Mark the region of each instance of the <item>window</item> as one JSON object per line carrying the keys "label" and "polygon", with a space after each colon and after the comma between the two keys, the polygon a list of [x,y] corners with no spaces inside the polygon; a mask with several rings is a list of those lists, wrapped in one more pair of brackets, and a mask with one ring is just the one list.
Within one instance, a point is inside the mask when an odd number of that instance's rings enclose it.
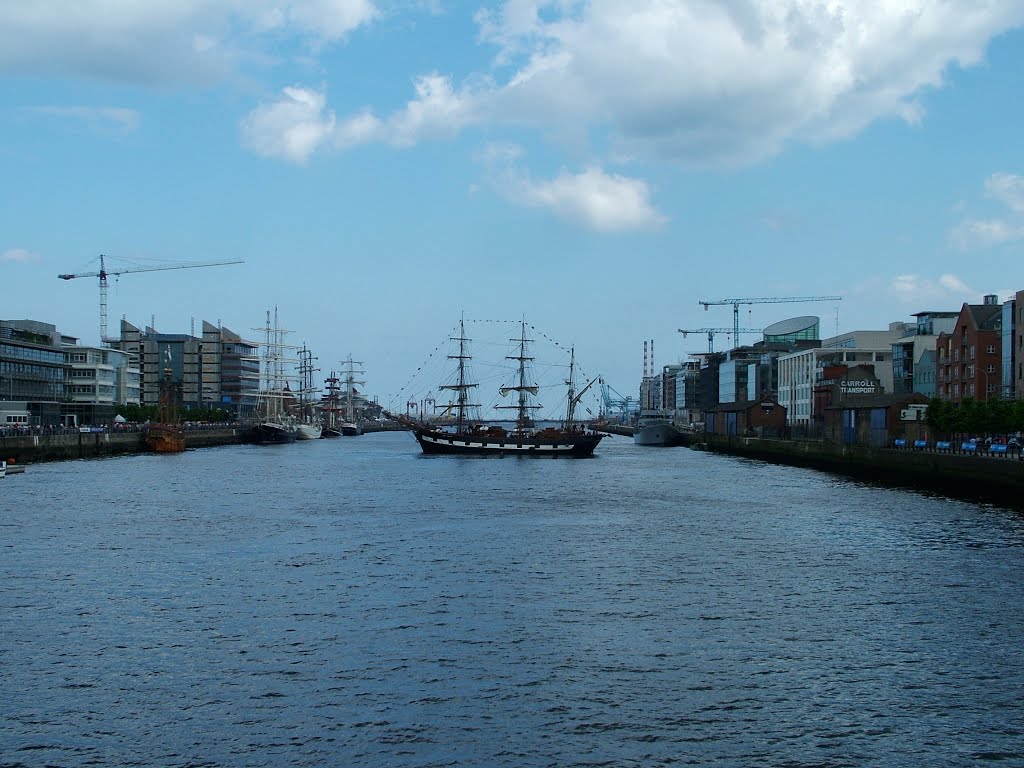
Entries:
{"label": "window", "polygon": [[994,345],[987,345],[986,348],[986,353],[989,354],[994,354],[996,350]]}
{"label": "window", "polygon": [[970,345],[969,351],[970,359],[975,359],[975,357],[976,349],[974,345]]}

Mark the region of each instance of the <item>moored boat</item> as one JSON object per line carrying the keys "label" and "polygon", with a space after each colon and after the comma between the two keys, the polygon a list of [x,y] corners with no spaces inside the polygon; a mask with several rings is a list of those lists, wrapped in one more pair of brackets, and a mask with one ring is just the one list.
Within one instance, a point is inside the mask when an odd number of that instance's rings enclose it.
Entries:
{"label": "moored boat", "polygon": [[257,397],[257,422],[253,429],[253,439],[258,444],[279,444],[295,442],[297,435],[297,422],[288,412],[286,401],[293,401],[293,396],[288,388],[284,368],[285,361],[283,353],[286,346],[283,342],[284,331],[279,328],[277,320],[277,312],[275,307],[273,325],[268,309],[265,330],[265,337],[261,357],[261,378],[260,387]]}
{"label": "moored boat", "polygon": [[16,464],[13,459],[8,460],[0,460],[0,478],[10,475],[20,474],[25,472],[25,467],[22,465]]}
{"label": "moored boat", "polygon": [[495,408],[515,410],[516,416],[514,426],[510,429],[498,424],[488,424],[470,416],[471,410],[480,406],[470,402],[469,392],[479,385],[468,376],[467,363],[470,359],[464,321],[460,319],[458,335],[450,340],[457,343],[457,354],[448,355],[449,359],[456,361],[457,373],[450,384],[441,385],[440,389],[453,391],[456,401],[445,407],[446,414],[455,414],[452,426],[435,425],[426,420],[395,414],[385,414],[412,432],[424,454],[520,456],[537,457],[591,457],[604,435],[589,430],[574,420],[575,407],[583,395],[597,379],[593,380],[576,393],[574,381],[574,353],[570,350],[566,419],[557,426],[535,427],[532,414],[541,407],[531,400],[540,388],[530,379],[527,363],[533,360],[529,352],[525,321],[520,323],[520,338],[511,340],[516,344],[514,353],[505,357],[517,363],[515,381],[498,389],[502,397],[516,393],[516,404]]}
{"label": "moored boat", "polygon": [[172,383],[172,369],[170,363],[170,353],[167,349],[160,389],[160,396],[158,413],[155,421],[151,421],[147,429],[146,444],[149,451],[157,453],[182,453],[186,447],[184,432],[178,407],[178,388]]}
{"label": "moored boat", "polygon": [[314,358],[311,351],[304,346],[299,352],[300,356],[299,361],[300,387],[298,393],[298,409],[296,431],[296,440],[312,440],[319,439],[322,434],[322,426],[318,416],[314,412],[315,405],[313,401],[316,392],[313,382],[313,373],[315,369],[313,365]]}
{"label": "moored boat", "polygon": [[689,444],[689,436],[680,430],[668,416],[660,411],[642,411],[639,415],[637,424],[632,431],[635,445],[668,447],[679,446],[685,446]]}
{"label": "moored boat", "polygon": [[339,379],[332,370],[330,376],[324,379],[326,393],[319,408],[323,414],[323,424],[321,434],[321,438],[329,438],[340,437],[342,433],[339,418],[340,406]]}
{"label": "moored boat", "polygon": [[350,353],[348,357],[342,364],[347,367],[343,370],[345,386],[343,397],[345,405],[343,410],[344,416],[339,425],[341,436],[359,436],[363,434],[361,421],[356,403],[357,392],[356,385],[365,385],[364,381],[355,379],[357,375],[364,375],[364,371],[356,368],[361,362],[353,361]]}

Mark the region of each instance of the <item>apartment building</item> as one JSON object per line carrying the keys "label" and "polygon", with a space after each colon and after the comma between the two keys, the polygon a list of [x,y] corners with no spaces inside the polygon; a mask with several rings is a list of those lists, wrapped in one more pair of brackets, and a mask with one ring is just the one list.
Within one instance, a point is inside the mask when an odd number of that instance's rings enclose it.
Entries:
{"label": "apartment building", "polygon": [[1003,309],[995,295],[986,295],[982,304],[963,304],[952,332],[938,335],[936,346],[937,397],[959,404],[966,399],[982,400],[1000,396],[1002,372],[1002,333]]}

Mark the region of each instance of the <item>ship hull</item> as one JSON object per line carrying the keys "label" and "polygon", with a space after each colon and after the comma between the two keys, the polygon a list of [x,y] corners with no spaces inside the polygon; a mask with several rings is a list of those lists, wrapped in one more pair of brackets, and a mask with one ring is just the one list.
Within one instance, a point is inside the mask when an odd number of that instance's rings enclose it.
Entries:
{"label": "ship hull", "polygon": [[295,431],[283,425],[272,423],[261,423],[256,426],[254,430],[254,439],[257,444],[282,444],[291,443],[296,440],[296,435]]}
{"label": "ship hull", "polygon": [[669,422],[664,422],[640,426],[636,427],[633,432],[634,441],[636,445],[664,447],[685,446],[689,444],[688,437]]}
{"label": "ship hull", "polygon": [[149,428],[146,439],[147,448],[150,452],[159,453],[176,453],[183,452],[186,448],[184,435],[180,429],[164,427],[158,425],[154,425]]}
{"label": "ship hull", "polygon": [[511,436],[495,439],[466,434],[441,432],[414,428],[413,433],[424,454],[441,455],[459,455],[587,458],[591,456],[604,435],[589,433],[567,433],[554,437],[521,437]]}
{"label": "ship hull", "polygon": [[319,425],[311,424],[300,424],[296,431],[296,440],[310,440],[319,439],[322,434],[322,429]]}
{"label": "ship hull", "polygon": [[349,422],[346,422],[341,425],[340,429],[343,436],[361,436],[363,433],[362,428],[357,424]]}

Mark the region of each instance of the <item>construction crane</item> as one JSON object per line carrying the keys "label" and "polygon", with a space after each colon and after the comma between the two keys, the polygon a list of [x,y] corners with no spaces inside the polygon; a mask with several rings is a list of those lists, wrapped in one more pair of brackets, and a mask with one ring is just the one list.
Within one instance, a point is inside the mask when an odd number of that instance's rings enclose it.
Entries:
{"label": "construction crane", "polygon": [[639,402],[631,397],[622,395],[601,378],[600,383],[600,388],[602,404],[605,415],[609,416],[613,413],[617,413],[622,424],[629,424],[632,415],[639,411]]}
{"label": "construction crane", "polygon": [[130,267],[107,270],[105,264],[106,256],[101,254],[99,258],[100,262],[100,268],[98,272],[90,272],[58,275],[59,279],[68,280],[87,277],[98,277],[100,293],[100,341],[101,345],[109,340],[107,334],[107,307],[108,285],[107,278],[110,274],[115,276],[128,273],[155,271],[245,263],[242,259],[202,262],[186,262],[157,266],[142,266]]}
{"label": "construction crane", "polygon": [[734,343],[738,345],[738,333],[752,333],[759,334],[763,331],[759,329],[733,327],[735,328],[712,328],[690,329],[677,329],[685,337],[691,333],[706,333],[708,338],[708,349],[709,353],[714,353],[714,335],[720,333],[726,333],[733,334]]}
{"label": "construction crane", "polygon": [[724,305],[731,304],[733,308],[733,332],[738,335],[739,331],[739,306],[766,303],[799,303],[829,301],[839,301],[843,297],[837,296],[810,296],[806,297],[766,297],[744,298],[732,298],[713,301],[698,301],[707,311],[710,305]]}

